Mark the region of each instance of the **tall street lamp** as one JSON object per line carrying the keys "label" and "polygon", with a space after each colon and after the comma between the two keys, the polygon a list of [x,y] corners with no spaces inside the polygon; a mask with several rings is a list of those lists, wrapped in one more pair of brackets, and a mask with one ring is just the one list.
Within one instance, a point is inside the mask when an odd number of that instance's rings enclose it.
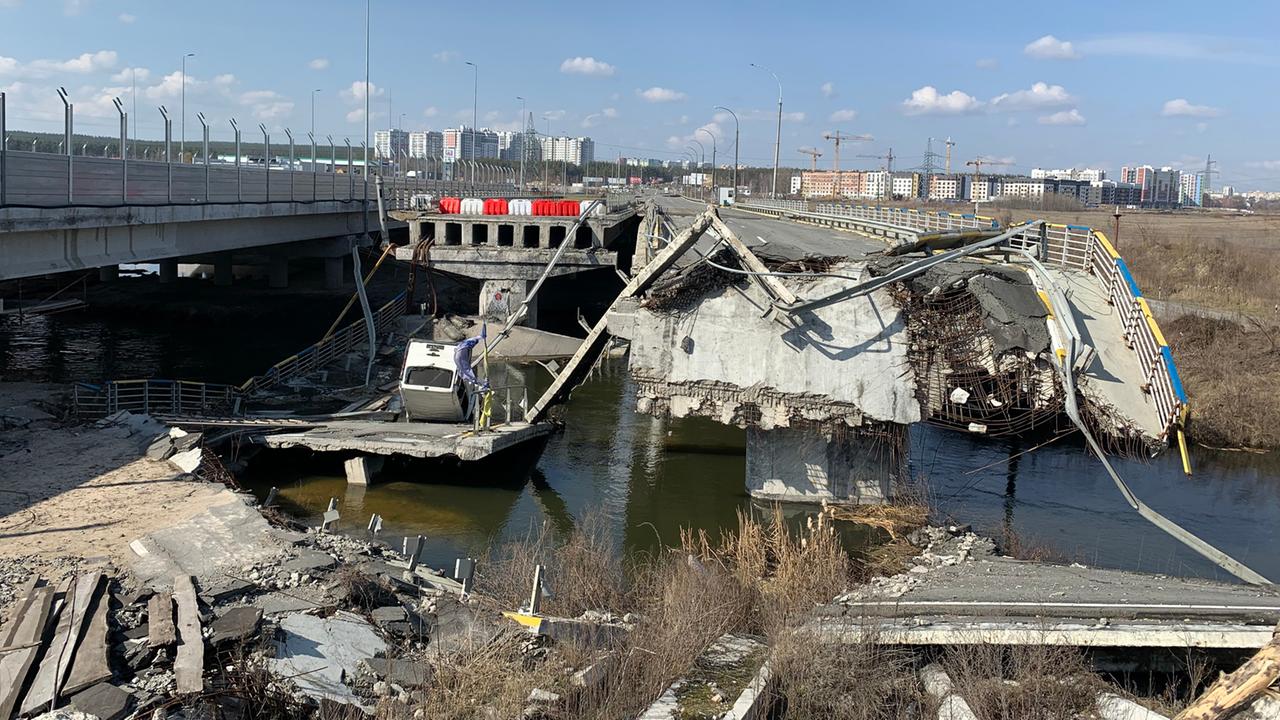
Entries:
{"label": "tall street lamp", "polygon": [[194,57],[196,53],[187,53],[182,57],[181,80],[181,121],[180,125],[181,129],[180,148],[180,161],[185,161],[185,82],[186,78],[185,65],[187,57]]}
{"label": "tall street lamp", "polygon": [[[364,98],[364,129],[363,158],[363,177],[367,182],[369,171],[370,117],[370,94],[369,81],[370,49],[370,28],[371,0],[366,0],[365,35],[365,69]],[[367,222],[367,211],[365,217]]]}
{"label": "tall street lamp", "polygon": [[464,63],[473,67],[473,122],[471,136],[472,134],[472,160],[478,156],[476,143],[478,126],[478,65],[470,61]]}
{"label": "tall street lamp", "polygon": [[699,169],[701,170],[705,164],[705,146],[699,141],[695,138],[691,138],[691,142],[697,145],[699,149],[700,153],[700,162]]}
{"label": "tall street lamp", "polygon": [[716,146],[716,136],[710,131],[704,128],[700,128],[698,130],[706,133],[711,137],[713,145],[712,167],[713,173],[713,182],[712,186],[713,188],[717,186]]}
{"label": "tall street lamp", "polygon": [[520,95],[515,98],[521,101],[520,132],[521,151],[519,173],[519,187],[523,192],[524,186],[525,163],[527,152],[528,133],[525,130],[526,99]]}
{"label": "tall street lamp", "polygon": [[734,147],[735,153],[734,157],[733,180],[735,191],[738,185],[739,143],[739,123],[738,118],[735,112],[728,108],[723,106],[715,106],[714,109],[723,110],[730,113],[733,117],[735,121],[735,130]]}
{"label": "tall street lamp", "polygon": [[751,66],[768,72],[775,80],[778,86],[778,97],[777,128],[774,157],[774,166],[772,180],[771,198],[777,198],[777,180],[779,161],[782,116],[783,100],[783,93],[781,83],[776,73],[761,65],[751,62]]}

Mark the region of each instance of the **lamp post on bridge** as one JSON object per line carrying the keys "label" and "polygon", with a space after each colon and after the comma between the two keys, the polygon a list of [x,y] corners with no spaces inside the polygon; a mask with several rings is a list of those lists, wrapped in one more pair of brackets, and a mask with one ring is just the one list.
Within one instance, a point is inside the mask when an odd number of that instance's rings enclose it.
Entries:
{"label": "lamp post on bridge", "polygon": [[194,57],[195,53],[186,53],[182,58],[181,81],[181,104],[180,143],[180,162],[185,159],[185,86],[186,76],[185,69],[186,59],[189,57]]}
{"label": "lamp post on bridge", "polygon": [[[478,117],[478,64],[467,60],[465,64],[473,67],[473,124],[471,129],[472,149],[471,159],[473,160],[478,157],[477,147]],[[474,182],[472,185],[474,190]]]}
{"label": "lamp post on bridge", "polygon": [[202,153],[204,168],[205,204],[208,204],[210,197],[210,172],[209,167],[210,163],[209,152],[209,137],[210,127],[205,117],[202,112],[198,112],[197,117],[202,126]]}
{"label": "lamp post on bridge", "polygon": [[761,65],[751,62],[751,66],[768,72],[775,80],[778,86],[777,132],[776,136],[774,158],[774,166],[772,180],[771,199],[776,199],[777,195],[777,180],[779,161],[782,116],[783,102],[783,94],[782,85],[776,73]]}
{"label": "lamp post on bridge", "polygon": [[716,140],[716,136],[710,131],[704,128],[700,128],[698,130],[706,133],[711,137],[713,145],[712,167],[713,173],[713,181],[712,185],[713,189],[717,186],[716,147],[717,145]]}
{"label": "lamp post on bridge", "polygon": [[721,106],[715,106],[715,109],[723,110],[731,114],[735,120],[734,155],[733,180],[735,195],[738,185],[739,146],[739,121],[735,112],[727,107]]}

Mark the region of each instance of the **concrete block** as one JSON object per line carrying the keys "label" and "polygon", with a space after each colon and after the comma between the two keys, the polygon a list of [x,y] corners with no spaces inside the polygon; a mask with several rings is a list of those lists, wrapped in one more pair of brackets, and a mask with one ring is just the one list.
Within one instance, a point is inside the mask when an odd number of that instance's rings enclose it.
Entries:
{"label": "concrete block", "polygon": [[784,501],[816,501],[824,499],[865,503],[883,503],[890,497],[895,479],[905,475],[905,454],[881,437],[865,437],[849,429],[839,428],[834,432],[816,428],[776,428],[768,430],[750,426],[747,431],[746,472],[747,491],[753,496]]}
{"label": "concrete block", "polygon": [[407,660],[384,658],[367,658],[360,661],[358,669],[374,676],[389,683],[399,685],[406,688],[420,687],[426,685],[430,678],[430,666],[424,663],[419,663]]}
{"label": "concrete block", "polygon": [[192,473],[200,466],[202,458],[202,449],[197,447],[182,453],[176,453],[169,458],[169,462],[182,471],[186,473]]}
{"label": "concrete block", "polygon": [[[498,322],[506,322],[511,313],[516,312],[525,299],[534,281],[518,279],[508,280],[487,280],[482,283],[479,301],[479,310],[482,317]],[[529,303],[525,316],[520,324],[532,327],[537,326],[537,297]]]}
{"label": "concrete block", "polygon": [[71,704],[72,708],[88,715],[97,717],[101,720],[118,720],[127,716],[132,700],[132,695],[125,691],[107,682],[102,682],[78,693],[71,698]]}
{"label": "concrete block", "polygon": [[262,609],[248,606],[233,608],[214,621],[211,627],[212,633],[209,640],[215,646],[228,642],[243,640],[252,636],[257,630],[263,615]]}
{"label": "concrete block", "polygon": [[344,468],[348,484],[368,487],[374,483],[377,474],[382,468],[386,458],[380,457],[358,456],[344,461]]}

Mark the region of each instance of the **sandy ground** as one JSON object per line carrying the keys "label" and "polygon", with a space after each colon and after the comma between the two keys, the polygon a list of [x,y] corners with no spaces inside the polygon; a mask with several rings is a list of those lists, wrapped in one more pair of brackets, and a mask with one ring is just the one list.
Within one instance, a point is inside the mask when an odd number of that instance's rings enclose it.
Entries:
{"label": "sandy ground", "polygon": [[[10,429],[0,433],[0,566],[8,566],[6,575],[23,570],[56,577],[84,561],[108,562],[121,569],[128,568],[131,555],[128,542],[146,533],[184,520],[227,498],[222,486],[176,479],[180,472],[166,461],[147,460],[143,451],[155,433],[122,426],[99,428],[90,426]],[[12,387],[0,386],[0,399],[13,397]]]}

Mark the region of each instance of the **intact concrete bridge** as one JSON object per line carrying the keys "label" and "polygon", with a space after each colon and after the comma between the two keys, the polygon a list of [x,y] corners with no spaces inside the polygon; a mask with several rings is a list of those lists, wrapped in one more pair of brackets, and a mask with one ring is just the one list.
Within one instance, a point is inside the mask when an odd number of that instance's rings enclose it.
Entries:
{"label": "intact concrete bridge", "polygon": [[[754,201],[720,213],[726,233],[712,229],[643,296],[615,304],[609,316],[609,331],[631,340],[630,367],[642,411],[674,416],[701,415],[747,429],[747,489],[757,497],[792,500],[882,501],[905,474],[905,427],[913,422],[930,422],[965,432],[994,436],[1061,430],[1067,416],[1076,418],[1103,443],[1147,452],[1178,438],[1186,401],[1169,352],[1133,280],[1104,236],[1089,229],[1040,224],[1006,233],[996,246],[889,283],[906,266],[926,262],[887,254],[888,249],[941,231],[955,246],[997,233],[989,219],[883,208],[821,207]],[[662,237],[671,238],[706,208],[689,200],[664,198],[659,202],[669,221]],[[728,232],[769,265],[759,273],[725,251]]]}
{"label": "intact concrete bridge", "polygon": [[[408,208],[414,195],[464,191],[475,196],[508,195],[516,189],[508,183],[482,185],[420,178],[365,176],[349,161],[346,167],[301,171],[234,164],[187,163],[86,157],[0,150],[0,281],[97,268],[105,280],[114,276],[120,263],[159,263],[162,283],[177,277],[179,262],[213,265],[215,283],[231,284],[234,264],[268,264],[271,286],[287,286],[290,259],[324,258],[326,284],[334,288],[342,281],[344,256],[370,232],[380,231],[378,192],[385,210]],[[405,223],[391,219],[387,230],[404,229]]]}

